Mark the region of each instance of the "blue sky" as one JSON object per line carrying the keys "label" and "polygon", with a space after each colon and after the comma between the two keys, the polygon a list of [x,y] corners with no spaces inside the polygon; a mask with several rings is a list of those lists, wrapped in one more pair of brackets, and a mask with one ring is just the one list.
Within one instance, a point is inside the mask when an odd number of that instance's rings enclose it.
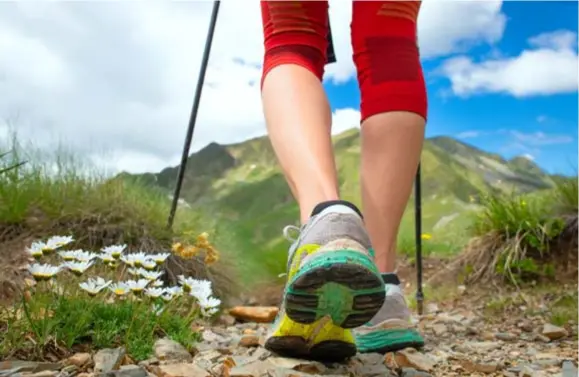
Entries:
{"label": "blue sky", "polygon": [[[550,173],[577,174],[577,157],[578,97],[575,83],[571,89],[564,85],[537,84],[534,91],[526,87],[524,81],[543,80],[538,76],[561,78],[562,72],[545,72],[549,70],[556,70],[559,66],[550,64],[551,60],[539,60],[540,64],[517,65],[516,71],[510,73],[517,76],[518,83],[498,89],[483,89],[479,88],[457,93],[448,75],[441,74],[441,68],[457,55],[439,57],[423,61],[429,96],[429,120],[427,128],[427,137],[439,135],[450,135],[483,149],[511,158],[518,155],[526,155]],[[562,32],[577,32],[578,14],[577,2],[528,2],[512,1],[503,3],[502,10],[507,17],[506,27],[501,39],[492,44],[482,43],[472,46],[460,55],[471,59],[475,63],[491,60],[504,61],[521,57],[524,50],[533,49],[532,38],[545,33]],[[355,78],[337,85],[327,80],[325,86],[333,109],[359,108],[359,94]],[[576,81],[577,67],[575,63],[573,72],[564,72],[565,76]],[[577,44],[576,39],[568,51],[574,51],[576,61]],[[523,77],[521,71],[528,71]]]}

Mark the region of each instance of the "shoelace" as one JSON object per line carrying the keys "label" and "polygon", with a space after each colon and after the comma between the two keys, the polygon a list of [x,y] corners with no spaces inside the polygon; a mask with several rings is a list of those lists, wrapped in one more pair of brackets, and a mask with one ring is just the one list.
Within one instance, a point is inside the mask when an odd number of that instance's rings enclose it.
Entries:
{"label": "shoelace", "polygon": [[[292,225],[288,225],[283,228],[283,235],[288,241],[292,242],[296,242],[303,227],[302,225],[302,228]],[[282,273],[278,275],[278,278],[282,278],[288,275],[286,274],[288,273]],[[294,232],[294,235],[290,234]]]}

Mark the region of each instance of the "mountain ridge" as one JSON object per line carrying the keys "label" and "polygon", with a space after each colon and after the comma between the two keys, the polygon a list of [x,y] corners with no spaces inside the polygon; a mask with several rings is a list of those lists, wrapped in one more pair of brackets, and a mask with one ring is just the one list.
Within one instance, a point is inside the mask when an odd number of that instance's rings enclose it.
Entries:
{"label": "mountain ridge", "polygon": [[[295,224],[298,217],[298,209],[284,178],[268,138],[264,136],[229,145],[213,143],[190,155],[180,196],[190,205],[205,211],[217,218],[240,254],[269,250],[262,261],[272,273],[284,272],[287,241],[281,237],[281,229],[288,224]],[[425,140],[421,162],[423,205],[423,225],[425,232],[438,231],[440,218],[452,219],[443,231],[449,234],[454,224],[466,224],[467,218],[461,216],[475,208],[478,195],[482,192],[529,192],[554,187],[553,178],[535,163],[521,156],[509,160],[448,136],[437,136]],[[360,204],[359,168],[360,144],[358,129],[351,129],[333,137],[333,141],[342,198]],[[172,166],[155,173],[135,175],[124,173],[118,176],[126,179],[137,179],[172,195],[179,166]],[[413,202],[412,197],[408,204],[401,231],[409,233],[413,226]],[[464,233],[464,229],[455,231]]]}

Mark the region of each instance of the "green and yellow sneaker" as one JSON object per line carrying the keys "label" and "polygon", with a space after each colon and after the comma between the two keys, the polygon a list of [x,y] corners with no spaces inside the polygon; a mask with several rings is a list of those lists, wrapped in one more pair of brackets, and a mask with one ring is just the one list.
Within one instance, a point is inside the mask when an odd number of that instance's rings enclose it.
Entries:
{"label": "green and yellow sneaker", "polygon": [[395,274],[384,274],[383,278],[386,284],[386,294],[383,306],[373,319],[363,326],[357,328],[354,332],[358,351],[362,353],[383,353],[392,352],[409,347],[418,349],[424,346],[424,340],[411,323],[410,318],[410,312],[400,287],[400,282],[398,278]]}
{"label": "green and yellow sneaker", "polygon": [[[357,208],[348,202],[337,201],[329,203],[323,203],[314,209],[311,219],[301,229],[299,236],[292,245],[289,252],[287,281],[282,304],[278,315],[266,340],[265,346],[268,350],[285,356],[327,360],[340,360],[356,354],[355,340],[350,329],[360,326],[373,318],[383,305],[385,298],[385,285],[379,272],[374,263],[370,245],[370,241]],[[284,231],[287,237],[288,227]]]}

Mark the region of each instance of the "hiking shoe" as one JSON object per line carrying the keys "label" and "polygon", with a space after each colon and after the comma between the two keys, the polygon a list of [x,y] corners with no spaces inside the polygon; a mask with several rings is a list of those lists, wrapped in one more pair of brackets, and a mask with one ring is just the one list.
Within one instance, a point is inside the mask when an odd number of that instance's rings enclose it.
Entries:
{"label": "hiking shoe", "polygon": [[[370,249],[370,241],[358,209],[348,202],[337,201],[332,206],[324,202],[315,208],[309,221],[301,228],[299,236],[290,248],[288,259],[286,288],[279,313],[266,340],[265,346],[268,350],[285,356],[324,360],[340,360],[356,354],[355,341],[350,329],[357,327],[371,320],[383,305],[385,298],[385,286],[381,276],[373,260],[373,253]],[[291,226],[283,230],[286,235]]]}
{"label": "hiking shoe", "polygon": [[386,284],[386,296],[384,304],[381,309],[373,319],[363,326],[357,328],[354,332],[358,351],[362,353],[385,353],[392,352],[409,347],[416,348],[420,348],[424,346],[424,340],[418,332],[413,327],[410,320],[410,312],[400,287],[400,282],[398,278],[395,274],[384,274],[383,277]]}

